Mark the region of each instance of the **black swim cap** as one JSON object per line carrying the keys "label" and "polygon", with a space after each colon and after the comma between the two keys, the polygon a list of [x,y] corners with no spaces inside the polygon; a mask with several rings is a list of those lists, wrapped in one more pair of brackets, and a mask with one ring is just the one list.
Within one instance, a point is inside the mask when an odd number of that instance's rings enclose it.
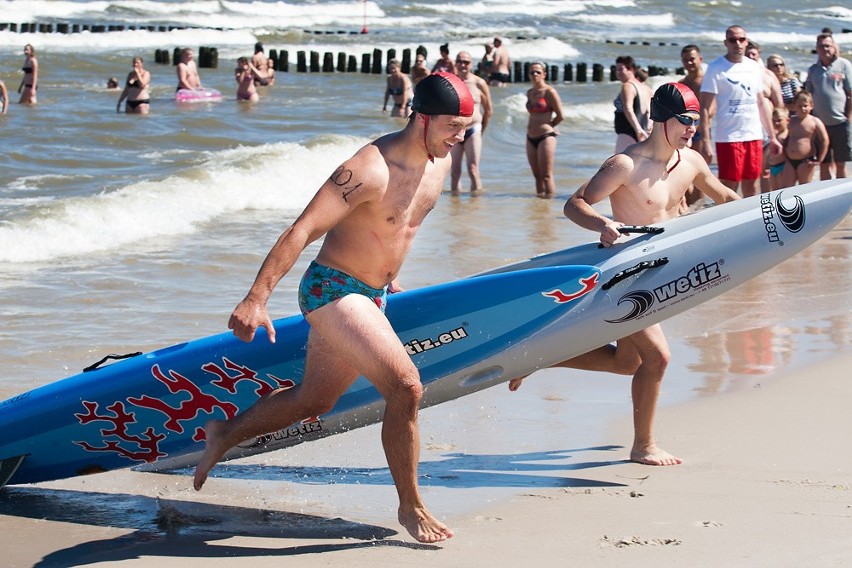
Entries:
{"label": "black swim cap", "polygon": [[469,117],[473,115],[474,107],[473,98],[465,82],[453,74],[442,72],[437,72],[429,75],[420,81],[415,88],[412,109],[426,115],[445,115]]}
{"label": "black swim cap", "polygon": [[657,89],[651,101],[650,116],[652,121],[657,122],[665,122],[677,114],[683,114],[687,112],[700,113],[700,105],[694,93],[689,87],[682,83],[671,82],[662,85]]}

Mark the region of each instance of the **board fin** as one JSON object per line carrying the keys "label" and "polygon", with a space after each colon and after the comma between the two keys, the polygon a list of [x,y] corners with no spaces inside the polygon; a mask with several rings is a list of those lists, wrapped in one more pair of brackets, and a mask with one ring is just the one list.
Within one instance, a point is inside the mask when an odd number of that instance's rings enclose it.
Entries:
{"label": "board fin", "polygon": [[21,455],[0,460],[0,488],[4,487],[9,481],[27,456],[28,455]]}

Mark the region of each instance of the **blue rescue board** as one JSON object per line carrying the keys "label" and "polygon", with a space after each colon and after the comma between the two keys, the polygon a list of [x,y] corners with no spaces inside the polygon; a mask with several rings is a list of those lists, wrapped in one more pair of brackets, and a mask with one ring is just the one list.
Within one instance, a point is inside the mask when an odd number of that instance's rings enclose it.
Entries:
{"label": "blue rescue board", "polygon": [[[244,343],[227,332],[126,359],[46,385],[0,403],[0,485],[39,482],[145,464],[147,470],[193,464],[203,449],[204,425],[210,418],[229,418],[248,408],[261,396],[276,388],[291,388],[302,381],[308,326],[302,315],[275,320],[277,343],[271,345],[262,329],[252,343]],[[387,315],[420,372],[426,391],[444,378],[511,347],[564,315],[598,286],[600,271],[593,266],[558,266],[476,277],[394,294],[388,297]],[[380,421],[384,402],[374,387],[362,376],[342,396],[332,411],[238,446],[225,459],[281,448]],[[461,383],[437,387],[445,401],[478,390],[475,385]]]}

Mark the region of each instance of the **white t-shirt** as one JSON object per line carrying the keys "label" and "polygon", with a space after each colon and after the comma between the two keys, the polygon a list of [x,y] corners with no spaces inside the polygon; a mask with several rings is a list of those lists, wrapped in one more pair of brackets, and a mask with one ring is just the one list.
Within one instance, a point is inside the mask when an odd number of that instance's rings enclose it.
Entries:
{"label": "white t-shirt", "polygon": [[716,96],[716,125],[713,131],[715,142],[743,142],[763,139],[764,134],[759,111],[763,95],[763,70],[758,63],[746,57],[739,63],[733,63],[723,56],[710,63],[702,81],[701,92],[710,92]]}

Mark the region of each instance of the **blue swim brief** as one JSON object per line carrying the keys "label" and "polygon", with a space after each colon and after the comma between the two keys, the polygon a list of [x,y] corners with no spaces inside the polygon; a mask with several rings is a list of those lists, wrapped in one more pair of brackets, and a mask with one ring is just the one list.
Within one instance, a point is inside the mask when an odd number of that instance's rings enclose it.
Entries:
{"label": "blue swim brief", "polygon": [[774,176],[780,175],[784,168],[785,163],[783,162],[779,164],[770,165],[769,168],[770,174]]}
{"label": "blue swim brief", "polygon": [[307,314],[321,307],[349,294],[360,294],[372,300],[383,313],[386,306],[388,287],[374,288],[345,273],[312,261],[301,280],[298,293],[299,306],[302,313]]}

